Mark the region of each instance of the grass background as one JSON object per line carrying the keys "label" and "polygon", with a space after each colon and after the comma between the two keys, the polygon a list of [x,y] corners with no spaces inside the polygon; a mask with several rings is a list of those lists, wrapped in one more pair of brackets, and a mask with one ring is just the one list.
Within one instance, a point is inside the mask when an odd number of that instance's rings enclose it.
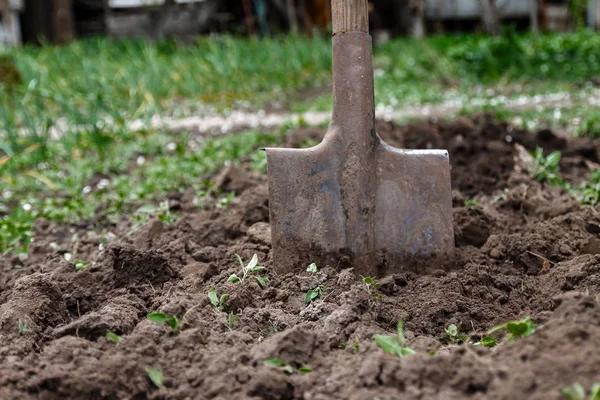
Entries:
{"label": "grass background", "polygon": [[[116,220],[144,205],[157,204],[169,191],[195,190],[199,201],[210,192],[209,176],[226,164],[248,157],[256,169],[265,169],[264,155],[256,149],[267,144],[276,144],[291,125],[282,127],[278,134],[255,131],[207,140],[187,132],[176,134],[151,128],[149,122],[154,115],[180,116],[225,113],[237,108],[253,112],[275,106],[292,111],[329,110],[331,106],[330,84],[331,76],[330,36],[285,36],[259,40],[220,36],[200,38],[192,45],[180,45],[172,41],[115,40],[100,38],[78,41],[64,47],[20,48],[0,51],[0,253],[12,252],[24,257],[32,236],[32,224],[41,217],[61,224],[87,220],[91,230],[104,235]],[[532,128],[544,123],[558,130],[574,125],[573,134],[600,135],[600,111],[585,100],[598,94],[597,84],[600,73],[600,34],[585,30],[567,34],[518,34],[509,28],[499,37],[476,35],[430,37],[423,40],[400,38],[374,47],[376,97],[378,107],[398,108],[417,105],[451,103],[468,113],[480,110],[496,111],[498,115]],[[507,100],[536,96],[567,91],[576,100],[565,107],[514,112],[502,108]],[[126,125],[131,120],[142,120],[141,129],[133,132]]]}

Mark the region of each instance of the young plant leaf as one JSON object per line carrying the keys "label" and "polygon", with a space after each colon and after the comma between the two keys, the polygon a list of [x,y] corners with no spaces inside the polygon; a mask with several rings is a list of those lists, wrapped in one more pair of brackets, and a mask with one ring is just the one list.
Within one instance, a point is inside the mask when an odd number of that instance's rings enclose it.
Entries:
{"label": "young plant leaf", "polygon": [[237,283],[241,282],[241,279],[234,273],[229,277],[227,281],[231,283]]}
{"label": "young plant leaf", "polygon": [[165,313],[161,312],[153,312],[147,315],[147,319],[155,323],[159,324],[163,324],[167,322],[167,317]]}
{"label": "young plant leaf", "polygon": [[255,253],[252,258],[247,267],[245,268],[249,271],[251,271],[253,272],[258,263],[258,257],[256,253]]}
{"label": "young plant leaf", "polygon": [[229,313],[228,322],[228,326],[230,330],[232,330],[239,319],[233,312],[231,312]]}
{"label": "young plant leaf", "polygon": [[312,372],[312,368],[311,368],[307,366],[300,366],[302,367],[298,368],[298,371],[302,373],[308,373]]}
{"label": "young plant leaf", "polygon": [[496,345],[496,341],[493,337],[489,336],[483,336],[480,341],[481,346],[488,348],[495,347]]}
{"label": "young plant leaf", "polygon": [[214,287],[209,290],[208,295],[209,298],[211,303],[214,307],[218,307],[220,303],[216,290]]}
{"label": "young plant leaf", "polygon": [[161,388],[163,385],[163,373],[161,369],[155,368],[145,368],[146,372],[148,376],[151,381],[157,388]]}
{"label": "young plant leaf", "polygon": [[564,388],[560,392],[569,400],[585,400],[585,388],[578,382],[576,382],[572,387]]}
{"label": "young plant leaf", "polygon": [[106,338],[118,344],[119,343],[122,341],[122,337],[113,332],[109,332],[106,334]]}
{"label": "young plant leaf", "polygon": [[284,367],[288,365],[288,363],[280,359],[266,359],[268,360],[264,360],[263,363],[266,366],[275,367],[279,368],[280,367]]}
{"label": "young plant leaf", "polygon": [[316,264],[315,263],[311,263],[308,267],[306,271],[308,272],[315,273],[316,273],[318,269]]}
{"label": "young plant leaf", "polygon": [[269,279],[266,277],[255,276],[253,277],[257,280],[261,287],[265,287],[269,283]]}
{"label": "young plant leaf", "polygon": [[172,331],[174,332],[178,332],[180,330],[181,326],[179,321],[177,317],[175,316],[169,316],[171,317],[167,317],[166,321],[169,326],[170,326]]}
{"label": "young plant leaf", "polygon": [[235,256],[240,264],[242,269],[246,268],[245,267],[244,263],[241,257],[237,254],[235,254]]}
{"label": "young plant leaf", "polygon": [[393,336],[385,335],[374,335],[374,339],[377,345],[385,352],[391,355],[396,355],[397,351],[399,347],[398,338]]}
{"label": "young plant leaf", "polygon": [[305,303],[310,303],[311,301],[315,299],[319,296],[319,292],[316,290],[312,289],[308,291],[305,298]]}
{"label": "young plant leaf", "polygon": [[403,321],[401,320],[399,320],[397,324],[397,332],[400,345],[404,346],[406,343],[406,339],[404,333],[403,325]]}

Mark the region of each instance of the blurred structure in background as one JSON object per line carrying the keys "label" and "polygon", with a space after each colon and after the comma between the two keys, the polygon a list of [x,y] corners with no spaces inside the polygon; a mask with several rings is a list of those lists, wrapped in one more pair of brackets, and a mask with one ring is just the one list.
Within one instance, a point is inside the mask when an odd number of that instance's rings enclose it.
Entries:
{"label": "blurred structure in background", "polygon": [[21,35],[21,29],[19,17],[24,8],[23,0],[0,0],[0,45],[11,46],[20,43],[22,38]]}
{"label": "blurred structure in background", "polygon": [[[196,35],[217,32],[264,36],[285,32],[309,34],[330,29],[330,0],[0,0],[0,45],[13,45],[22,41],[37,44],[48,42],[59,44],[66,43],[74,38],[92,35],[106,35],[131,37],[192,39]],[[485,31],[491,34],[500,34],[501,24],[512,24],[518,29],[572,30],[586,25],[594,29],[600,29],[600,0],[369,0],[372,35],[379,41],[398,35],[420,36],[456,32]]]}

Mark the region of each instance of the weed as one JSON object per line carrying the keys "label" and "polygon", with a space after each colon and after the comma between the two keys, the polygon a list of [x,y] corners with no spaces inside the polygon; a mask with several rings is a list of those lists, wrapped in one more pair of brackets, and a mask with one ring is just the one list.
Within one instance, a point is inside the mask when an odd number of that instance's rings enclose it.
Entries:
{"label": "weed", "polygon": [[532,173],[532,177],[533,177],[540,182],[548,182],[554,185],[561,185],[563,182],[559,172],[559,165],[561,157],[561,153],[557,151],[550,153],[546,158],[543,154],[543,148],[537,147],[535,151],[531,153],[535,161]]}
{"label": "weed", "polygon": [[465,199],[464,202],[464,206],[467,207],[482,207],[476,199]]}
{"label": "weed", "polygon": [[403,321],[399,320],[397,326],[397,336],[380,335],[376,335],[373,337],[378,346],[385,352],[389,354],[394,355],[398,357],[403,357],[409,355],[415,354],[415,351],[407,347],[406,339],[404,333],[403,325]]}
{"label": "weed", "polygon": [[257,281],[261,287],[265,287],[269,283],[269,279],[266,277],[262,277],[254,274],[266,268],[258,265],[258,258],[257,254],[254,254],[250,262],[246,266],[241,258],[237,253],[235,255],[240,264],[242,268],[242,276],[241,278],[234,273],[228,278],[228,282],[235,283],[244,282],[245,278],[249,275],[253,276]]}
{"label": "weed", "polygon": [[145,205],[137,209],[133,215],[134,222],[128,234],[130,235],[136,232],[143,225],[148,222],[151,218],[155,217],[164,223],[168,225],[175,223],[179,218],[170,210],[169,201],[165,200],[160,203],[158,207],[151,205]]}
{"label": "weed", "polygon": [[[288,363],[280,359],[268,359],[263,362],[265,366],[278,368],[288,374],[293,374],[296,370]],[[312,368],[306,366],[302,366],[297,369],[297,371],[302,373],[307,373],[312,372]]]}
{"label": "weed", "polygon": [[145,370],[149,379],[157,388],[161,388],[163,385],[163,379],[164,375],[162,370],[159,368],[151,368],[147,367]]}
{"label": "weed", "polygon": [[561,389],[561,392],[566,399],[571,400],[600,400],[600,383],[594,384],[591,389],[588,397],[586,399],[586,391],[584,387],[578,381],[570,387],[565,388]]}
{"label": "weed", "polygon": [[468,340],[468,336],[461,332],[461,325],[450,324],[447,328],[444,329],[445,335],[443,338],[439,339],[441,343],[446,345],[452,343],[456,343],[461,344]]}
{"label": "weed", "polygon": [[588,204],[594,207],[600,200],[600,170],[595,170],[592,174],[590,181],[583,184],[579,190],[579,195],[578,200],[583,204]]}
{"label": "weed", "polygon": [[80,272],[84,270],[89,265],[86,261],[79,259],[78,259],[74,261],[74,262],[76,270]]}
{"label": "weed", "polygon": [[232,312],[230,312],[228,318],[228,328],[232,331],[235,325],[239,320],[238,316]]}
{"label": "weed", "polygon": [[158,324],[166,324],[170,326],[172,332],[176,333],[181,330],[182,326],[179,320],[176,316],[169,316],[162,312],[153,312],[147,315],[147,319]]}
{"label": "weed", "polygon": [[495,338],[494,338],[490,336],[482,336],[479,342],[474,343],[474,345],[481,346],[487,348],[495,347],[497,344]]}
{"label": "weed", "polygon": [[227,209],[231,207],[232,202],[235,197],[235,192],[230,192],[229,194],[222,196],[217,200],[216,205],[217,208]]}
{"label": "weed", "polygon": [[225,311],[226,309],[226,302],[229,296],[228,294],[224,294],[219,297],[216,291],[216,288],[211,288],[208,293],[208,296],[213,307],[214,307],[221,311]]}
{"label": "weed", "polygon": [[106,336],[106,338],[118,344],[122,341],[122,337],[113,332],[107,332],[105,336]]}
{"label": "weed", "polygon": [[381,286],[381,284],[377,282],[377,278],[375,276],[371,277],[366,277],[361,275],[362,280],[366,290],[369,295],[374,297],[377,298],[381,296],[380,292],[379,294],[374,291]]}
{"label": "weed", "polygon": [[524,319],[517,321],[510,321],[504,324],[495,327],[491,329],[488,333],[490,335],[497,332],[504,331],[508,332],[507,342],[514,342],[515,339],[520,338],[524,338],[532,335],[535,331],[535,325],[529,317],[525,317]]}
{"label": "weed", "polygon": [[19,334],[22,335],[30,331],[27,324],[21,320],[19,318],[18,325]]}
{"label": "weed", "polygon": [[307,304],[311,302],[317,298],[324,295],[327,291],[326,287],[324,285],[320,285],[315,288],[308,291],[305,298],[305,303],[308,303]]}
{"label": "weed", "polygon": [[317,265],[315,263],[311,263],[307,268],[306,271],[312,273],[316,273],[318,270]]}

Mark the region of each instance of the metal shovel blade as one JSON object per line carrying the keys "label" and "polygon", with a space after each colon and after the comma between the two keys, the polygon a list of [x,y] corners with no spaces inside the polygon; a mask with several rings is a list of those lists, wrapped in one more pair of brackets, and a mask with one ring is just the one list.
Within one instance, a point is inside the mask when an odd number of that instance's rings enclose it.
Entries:
{"label": "metal shovel blade", "polygon": [[373,77],[370,34],[362,32],[337,33],[333,38],[333,81],[334,107],[331,123],[324,139],[319,145],[306,149],[267,148],[270,218],[275,269],[281,272],[297,271],[313,262],[338,268],[354,267],[356,272],[365,275],[383,276],[402,271],[440,268],[452,254],[454,245],[449,159],[446,150],[403,150],[394,148],[383,142],[375,132]]}

